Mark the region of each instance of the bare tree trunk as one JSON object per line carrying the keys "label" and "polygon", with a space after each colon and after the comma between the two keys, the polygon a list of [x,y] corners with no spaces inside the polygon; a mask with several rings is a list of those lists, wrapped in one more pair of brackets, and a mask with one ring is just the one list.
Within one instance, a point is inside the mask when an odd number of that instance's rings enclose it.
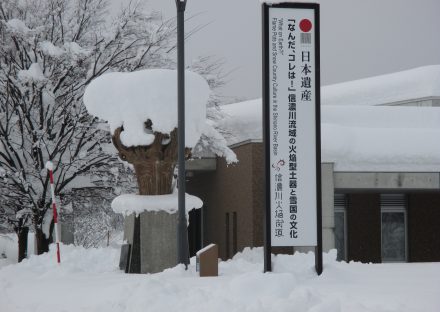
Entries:
{"label": "bare tree trunk", "polygon": [[20,262],[24,259],[27,258],[27,250],[28,236],[29,228],[27,227],[23,227],[19,229],[17,233],[18,239],[18,262]]}
{"label": "bare tree trunk", "polygon": [[135,171],[140,195],[159,195],[170,194],[172,191],[172,187],[173,173],[175,164],[173,162],[159,161],[155,161],[153,162],[149,162],[134,164]]}
{"label": "bare tree trunk", "polygon": [[35,235],[37,244],[37,255],[39,255],[49,251],[49,239],[47,239],[44,233],[40,227],[37,227]]}
{"label": "bare tree trunk", "polygon": [[[112,137],[112,140],[119,153],[121,159],[130,163],[134,166],[138,184],[140,195],[159,195],[170,194],[172,191],[172,183],[174,170],[177,159],[177,129],[174,130],[168,135],[160,133],[154,133],[155,137],[153,143],[147,146],[138,146],[128,147],[123,144],[119,136],[124,129],[120,127],[116,129]],[[186,149],[186,158],[190,157],[190,149]],[[147,122],[146,129],[152,126]]]}

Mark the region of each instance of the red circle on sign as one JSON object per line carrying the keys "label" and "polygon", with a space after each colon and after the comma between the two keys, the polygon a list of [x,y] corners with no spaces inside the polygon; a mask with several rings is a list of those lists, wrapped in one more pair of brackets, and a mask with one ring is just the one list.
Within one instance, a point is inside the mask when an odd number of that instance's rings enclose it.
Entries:
{"label": "red circle on sign", "polygon": [[301,30],[301,31],[305,32],[309,32],[312,28],[312,24],[310,20],[308,19],[304,19],[302,20],[301,20],[299,25]]}

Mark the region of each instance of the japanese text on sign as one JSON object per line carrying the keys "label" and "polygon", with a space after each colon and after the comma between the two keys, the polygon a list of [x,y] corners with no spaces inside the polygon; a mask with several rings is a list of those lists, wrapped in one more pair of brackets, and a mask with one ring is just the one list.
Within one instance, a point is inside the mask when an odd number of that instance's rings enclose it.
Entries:
{"label": "japanese text on sign", "polygon": [[269,55],[269,72],[270,76],[269,91],[270,121],[270,156],[271,172],[270,179],[271,191],[271,238],[273,246],[315,246],[317,241],[316,226],[316,140],[315,117],[315,54],[313,21],[315,12],[311,9],[298,9],[270,8],[269,13],[270,40]]}

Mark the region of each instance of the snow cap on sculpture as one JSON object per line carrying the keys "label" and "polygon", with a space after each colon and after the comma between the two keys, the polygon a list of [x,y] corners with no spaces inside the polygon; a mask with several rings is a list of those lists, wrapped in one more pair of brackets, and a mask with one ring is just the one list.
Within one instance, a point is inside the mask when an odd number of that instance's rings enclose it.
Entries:
{"label": "snow cap on sculpture", "polygon": [[[177,125],[177,74],[176,70],[153,69],[127,73],[111,73],[105,74],[93,80],[87,88],[84,95],[84,101],[89,113],[109,122],[112,135],[117,128],[122,126],[124,130],[121,134],[121,141],[126,146],[141,146],[150,145],[154,140],[154,132],[169,134]],[[209,87],[205,79],[199,75],[187,70],[185,74],[186,82],[186,92],[185,129],[186,133],[185,138],[186,147],[192,148],[196,145],[204,129],[206,121],[206,106],[210,93]],[[150,119],[152,132],[145,128],[145,124]]]}

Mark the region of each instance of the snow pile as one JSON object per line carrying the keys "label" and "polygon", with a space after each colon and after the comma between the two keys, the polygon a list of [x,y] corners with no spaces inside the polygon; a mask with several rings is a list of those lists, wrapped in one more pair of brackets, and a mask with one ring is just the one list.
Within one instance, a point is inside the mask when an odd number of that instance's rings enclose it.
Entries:
{"label": "snow pile", "polygon": [[231,260],[219,263],[219,277],[199,278],[193,257],[187,271],[181,265],[157,274],[142,275],[138,274],[124,274],[117,269],[119,250],[111,248],[99,249],[84,249],[79,247],[61,246],[61,265],[56,264],[55,247],[49,253],[41,256],[34,256],[20,264],[12,265],[0,269],[0,310],[9,312],[22,311],[30,312],[39,311],[86,311],[91,312],[104,311],[108,312],[139,311],[147,310],[153,312],[181,311],[202,312],[210,311],[253,312],[289,311],[306,312],[409,312],[417,311],[436,312],[440,309],[439,287],[440,263],[382,264],[339,263],[335,261],[335,251],[324,255],[324,273],[319,277],[314,273],[314,253],[272,256],[274,272],[263,274],[263,248],[246,249]]}
{"label": "snow pile", "polygon": [[228,147],[228,143],[221,133],[218,132],[212,124],[210,120],[208,120],[204,127],[203,134],[195,148],[193,150],[193,155],[196,159],[200,155],[202,155],[206,152],[211,152],[220,157],[224,157],[227,163],[229,164],[238,162],[238,160],[235,153]]}
{"label": "snow pile", "polygon": [[[133,213],[139,214],[145,211],[163,211],[172,214],[178,211],[178,192],[165,195],[152,195],[150,196],[146,195],[124,194],[116,197],[112,202],[111,207],[115,213],[120,213],[127,216]],[[203,202],[196,196],[185,194],[185,205],[187,213],[193,209],[198,209],[203,206]]]}
{"label": "snow pile", "polygon": [[[84,99],[88,112],[109,122],[112,134],[118,127],[123,126],[124,130],[121,134],[122,143],[127,146],[148,145],[154,141],[154,132],[169,133],[177,126],[177,74],[176,70],[152,69],[128,73],[113,73],[105,74],[92,81],[85,91]],[[198,141],[205,127],[206,111],[206,104],[210,94],[210,89],[204,78],[187,70],[185,74],[186,84],[186,102],[185,123],[186,131],[185,142],[187,147],[194,147]],[[152,122],[152,130],[145,129],[145,123],[149,118]]]}
{"label": "snow pile", "polygon": [[379,105],[430,97],[440,97],[440,65],[431,65],[385,75],[378,76],[326,86],[322,88],[322,105]]}
{"label": "snow pile", "polygon": [[[18,239],[16,233],[10,233],[8,234],[0,234],[0,268],[7,265],[12,264],[16,264],[18,260]],[[35,253],[34,252],[34,233],[30,232],[28,234],[28,247],[27,245],[28,255]]]}
{"label": "snow pile", "polygon": [[[41,273],[45,274],[51,270],[57,270],[60,275],[85,273],[92,274],[97,274],[111,272],[115,272],[120,273],[116,265],[119,260],[120,251],[119,248],[93,248],[87,249],[81,246],[67,245],[60,243],[61,264],[58,264],[56,259],[56,244],[50,245],[50,252],[38,256],[28,252],[29,258],[24,260],[20,263],[2,268],[2,273],[16,270],[17,266],[22,270],[34,273]],[[61,265],[63,270],[58,270]]]}
{"label": "snow pile", "polygon": [[263,135],[262,132],[262,103],[260,99],[233,104],[225,105],[220,107],[227,117],[219,122],[221,127],[232,131],[233,137],[229,139],[228,143],[233,144],[248,140],[261,140]]}
{"label": "snow pile", "polygon": [[16,263],[18,258],[18,252],[17,248],[18,246],[17,235],[13,233],[9,234],[0,234],[0,267],[10,264]]}
{"label": "snow pile", "polygon": [[[437,142],[440,135],[440,108],[436,107],[377,106],[356,106],[324,105],[321,111],[321,124],[322,162],[334,162],[336,171],[440,171],[440,146]],[[222,110],[229,116],[220,124],[226,129],[230,129],[235,136],[227,143],[232,144],[249,140],[262,140],[261,99],[222,106]]]}

